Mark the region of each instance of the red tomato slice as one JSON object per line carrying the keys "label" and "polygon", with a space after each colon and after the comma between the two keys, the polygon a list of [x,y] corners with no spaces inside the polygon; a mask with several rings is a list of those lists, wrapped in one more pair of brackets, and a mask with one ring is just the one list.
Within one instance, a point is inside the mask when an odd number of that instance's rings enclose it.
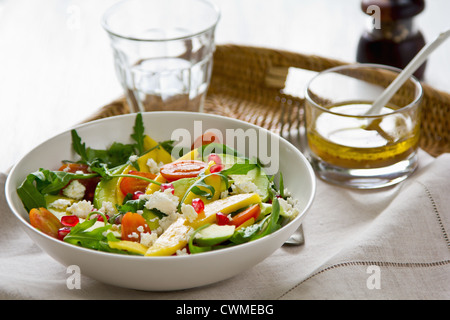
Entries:
{"label": "red tomato slice", "polygon": [[252,218],[256,220],[259,215],[261,211],[259,204],[256,204],[241,212],[236,215],[231,219],[230,224],[234,225],[237,227],[244,223],[246,221]]}
{"label": "red tomato slice", "polygon": [[180,160],[167,164],[163,165],[160,170],[161,175],[167,180],[171,182],[183,178],[190,178],[198,176],[202,172],[208,167],[207,163],[197,160]]}
{"label": "red tomato slice", "polygon": [[[141,237],[141,232],[144,233],[151,232],[150,228],[149,228],[145,219],[140,214],[136,213],[129,212],[124,215],[122,219],[121,226],[122,234],[121,239],[130,241],[139,242]],[[140,232],[138,228],[142,230]],[[141,228],[138,227],[143,227]]]}
{"label": "red tomato slice", "polygon": [[[121,181],[120,188],[123,194],[126,195],[129,193],[133,194],[138,191],[141,192],[145,192],[146,189],[149,183],[149,182],[142,179],[129,177],[123,177]],[[129,171],[128,174],[144,177],[152,180],[156,178],[156,175],[151,173],[135,171]]]}
{"label": "red tomato slice", "polygon": [[191,147],[191,150],[201,147],[202,145],[206,145],[214,142],[215,143],[222,143],[217,135],[210,131],[207,131],[202,135],[197,138],[194,142]]}

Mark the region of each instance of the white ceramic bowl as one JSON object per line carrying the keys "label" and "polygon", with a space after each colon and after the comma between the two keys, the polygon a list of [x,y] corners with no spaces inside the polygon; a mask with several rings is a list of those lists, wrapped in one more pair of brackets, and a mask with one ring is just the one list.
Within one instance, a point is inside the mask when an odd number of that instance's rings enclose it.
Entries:
{"label": "white ceramic bowl", "polygon": [[[100,252],[72,245],[48,236],[29,225],[28,215],[15,191],[28,174],[42,168],[52,169],[58,167],[61,160],[74,159],[78,158],[71,148],[71,139],[70,130],[62,133],[37,146],[15,165],[6,181],[6,197],[12,211],[19,220],[26,233],[47,253],[65,266],[74,265],[79,266],[82,274],[106,283],[122,287],[144,290],[161,291],[184,289],[210,284],[232,277],[258,264],[280,247],[300,225],[314,198],[316,182],[312,168],[301,152],[288,142],[270,132],[248,123],[230,118],[206,114],[175,112],[154,112],[142,114],[146,133],[157,141],[171,140],[171,134],[175,129],[184,128],[188,130],[194,135],[194,121],[201,121],[203,130],[214,128],[223,132],[227,129],[251,129],[262,130],[274,138],[279,139],[280,169],[284,174],[284,183],[294,198],[298,199],[300,206],[300,213],[296,218],[276,232],[255,241],[225,249],[187,256],[153,257],[132,256]],[[129,143],[135,116],[131,114],[103,119],[76,127],[77,131],[88,147],[103,148],[115,141]]]}

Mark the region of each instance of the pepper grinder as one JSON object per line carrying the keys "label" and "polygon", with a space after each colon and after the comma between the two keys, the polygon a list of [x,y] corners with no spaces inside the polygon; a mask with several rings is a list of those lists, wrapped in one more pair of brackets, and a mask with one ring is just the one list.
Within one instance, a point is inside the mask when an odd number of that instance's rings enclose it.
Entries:
{"label": "pepper grinder", "polygon": [[[361,63],[374,63],[388,65],[403,69],[425,45],[425,40],[423,35],[414,23],[414,17],[421,13],[425,7],[425,0],[362,0],[361,7],[364,13],[371,15],[369,27],[360,38],[357,50],[357,61]],[[418,78],[423,80],[426,64],[424,63],[414,74]]]}

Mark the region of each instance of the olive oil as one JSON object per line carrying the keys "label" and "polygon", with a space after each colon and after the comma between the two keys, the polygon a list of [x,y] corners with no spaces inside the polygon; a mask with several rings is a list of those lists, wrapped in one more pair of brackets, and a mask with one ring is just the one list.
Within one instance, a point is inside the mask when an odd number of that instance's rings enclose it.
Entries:
{"label": "olive oil", "polygon": [[382,168],[396,163],[409,157],[417,149],[419,137],[419,122],[411,120],[407,112],[396,112],[397,107],[387,106],[382,109],[381,116],[376,118],[363,116],[371,108],[371,103],[359,102],[352,102],[328,107],[329,112],[324,112],[314,117],[315,121],[308,123],[307,136],[309,147],[315,156],[328,163],[338,167],[356,169]]}

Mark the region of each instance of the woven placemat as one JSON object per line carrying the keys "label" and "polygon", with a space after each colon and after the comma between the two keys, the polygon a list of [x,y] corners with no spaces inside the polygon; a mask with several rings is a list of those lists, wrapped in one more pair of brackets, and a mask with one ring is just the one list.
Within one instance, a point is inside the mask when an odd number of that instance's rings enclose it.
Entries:
{"label": "woven placemat", "polygon": [[[266,48],[234,45],[217,45],[214,57],[214,63],[211,84],[205,101],[204,112],[236,118],[255,124],[278,133],[300,128],[303,122],[304,99],[285,90],[286,80],[290,70],[295,69],[318,72],[337,66],[346,64],[343,62],[322,57]],[[431,155],[436,156],[450,151],[450,94],[436,90],[423,83],[424,93],[422,111],[420,147]],[[124,96],[102,107],[85,121],[90,121],[102,118],[128,113],[129,108]]]}

